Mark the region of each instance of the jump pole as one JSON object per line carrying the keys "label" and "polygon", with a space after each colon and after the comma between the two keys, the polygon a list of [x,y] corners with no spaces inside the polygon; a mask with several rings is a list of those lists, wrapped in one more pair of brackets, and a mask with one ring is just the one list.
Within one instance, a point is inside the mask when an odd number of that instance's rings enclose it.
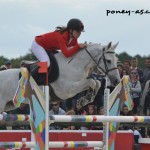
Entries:
{"label": "jump pole", "polygon": [[[70,115],[72,116],[68,115],[51,115],[49,116],[52,122],[56,122],[61,123],[66,122],[75,123],[82,122],[80,123],[85,122],[83,123],[88,122],[86,123],[91,122],[122,122],[127,123],[131,122],[138,123],[145,123],[150,124],[150,116],[112,116],[96,115]],[[4,122],[15,121],[28,121],[30,116],[28,115],[22,115],[6,114],[7,115],[0,114],[0,121],[6,121]]]}
{"label": "jump pole", "polygon": [[109,122],[127,122],[125,123],[129,122],[140,123],[140,122],[142,123],[146,123],[150,124],[150,116],[108,116],[94,115],[96,116],[92,115],[80,115],[82,116],[77,115],[73,116],[67,115],[66,116],[60,115],[50,115],[50,119],[54,122],[70,122],[74,123],[83,122],[104,122],[102,123]]}
{"label": "jump pole", "polygon": [[[49,142],[48,144],[48,148],[47,150],[50,148],[78,148],[93,147],[102,147],[103,143],[104,142],[99,141],[101,142],[97,141],[68,141],[58,142],[52,141],[54,142]],[[12,149],[16,148],[14,149],[18,148],[16,149],[27,148],[34,148],[36,147],[36,143],[34,142],[0,142],[0,148],[6,149],[7,148],[14,148]]]}
{"label": "jump pole", "polygon": [[[66,122],[75,123],[82,122],[80,123],[85,122],[83,123],[88,122],[86,123],[91,122],[122,122],[127,123],[131,122],[138,123],[146,123],[150,124],[150,116],[112,116],[96,115],[70,115],[72,116],[68,115],[51,115],[49,116],[52,122],[56,122],[61,123]],[[28,121],[30,116],[28,115],[22,115],[6,114],[7,115],[0,114],[0,121],[6,121],[4,122],[15,121]],[[13,117],[15,117],[18,116],[18,119]],[[26,117],[27,119],[27,120],[25,119]]]}

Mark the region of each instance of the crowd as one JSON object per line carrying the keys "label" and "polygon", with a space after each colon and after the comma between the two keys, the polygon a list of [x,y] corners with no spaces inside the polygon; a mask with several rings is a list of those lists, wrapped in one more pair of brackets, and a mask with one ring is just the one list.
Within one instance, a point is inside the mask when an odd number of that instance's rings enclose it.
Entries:
{"label": "crowd", "polygon": [[[145,66],[143,70],[138,66],[138,59],[134,57],[130,60],[126,60],[123,62],[118,61],[117,65],[120,75],[121,79],[124,75],[129,75],[129,84],[130,94],[132,98],[133,102],[133,110],[129,111],[127,106],[123,104],[122,110],[119,115],[130,116],[139,115],[150,116],[150,57],[147,57],[145,61]],[[103,75],[98,73],[92,72],[89,76],[89,78],[93,78],[98,80],[101,81],[102,85],[97,94],[93,102],[85,106],[84,107],[80,105],[79,100],[82,97],[86,94],[86,91],[78,94],[74,97],[64,101],[63,103],[61,102],[54,102],[50,104],[50,108],[49,115],[104,115],[104,107],[103,109],[104,101],[104,100],[105,79]],[[103,129],[100,127],[94,126],[86,127],[82,126],[80,127],[63,125],[65,126],[50,126],[50,130],[76,130],[74,129],[81,130],[94,130]],[[7,113],[28,114],[29,112],[29,106],[25,106],[28,104],[24,105],[14,111],[9,112]],[[5,64],[0,67],[0,70],[3,70],[8,69],[12,67],[10,61],[7,61]],[[26,129],[30,127],[17,127],[19,126],[12,128],[15,129]],[[147,135],[142,135],[145,137],[149,137],[150,135],[150,130],[148,129]],[[108,88],[110,88],[110,92],[111,91],[115,88],[110,85]],[[134,130],[137,135],[137,127],[134,127],[133,132]],[[1,129],[3,129],[2,126]],[[126,129],[126,127],[123,128]]]}

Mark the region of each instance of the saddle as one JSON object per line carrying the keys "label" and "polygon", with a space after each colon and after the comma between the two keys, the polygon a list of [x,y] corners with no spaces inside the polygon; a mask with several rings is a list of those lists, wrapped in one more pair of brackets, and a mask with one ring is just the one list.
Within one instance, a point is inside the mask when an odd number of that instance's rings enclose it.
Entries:
{"label": "saddle", "polygon": [[[45,85],[46,83],[46,74],[44,73],[38,73],[38,68],[39,70],[38,62],[40,61],[30,61],[24,60],[21,62],[21,66],[24,67],[26,67],[27,68],[29,72],[32,76],[38,85]],[[50,67],[48,69],[48,82],[51,83],[52,83],[58,79],[59,75],[59,67],[56,59],[53,52],[47,52],[48,55],[50,59]]]}

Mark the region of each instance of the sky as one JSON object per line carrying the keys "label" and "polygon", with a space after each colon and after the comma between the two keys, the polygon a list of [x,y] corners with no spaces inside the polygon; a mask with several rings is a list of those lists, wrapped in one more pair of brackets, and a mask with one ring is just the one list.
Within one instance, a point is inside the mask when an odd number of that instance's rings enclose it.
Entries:
{"label": "sky", "polygon": [[[120,42],[116,49],[116,53],[127,52],[129,55],[134,56],[138,54],[142,56],[146,56],[150,55],[150,48],[149,44],[150,40],[150,13],[146,13],[146,11],[150,12],[150,0],[0,0],[0,56],[3,56],[9,59],[16,58],[26,55],[28,53],[35,36],[49,32],[54,31],[56,26],[62,25],[66,25],[70,18],[77,18],[81,19],[84,24],[85,28],[85,32],[81,34],[78,40],[80,42],[86,42],[100,43],[105,46],[109,42],[115,43]],[[121,12],[125,11],[125,13],[116,13],[117,10]],[[144,12],[143,14],[135,13],[136,12]]]}

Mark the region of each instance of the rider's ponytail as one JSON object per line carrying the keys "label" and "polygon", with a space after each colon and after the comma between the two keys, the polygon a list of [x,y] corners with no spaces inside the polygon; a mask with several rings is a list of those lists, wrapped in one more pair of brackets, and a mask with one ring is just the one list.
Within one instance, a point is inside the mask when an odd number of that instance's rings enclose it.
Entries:
{"label": "rider's ponytail", "polygon": [[62,26],[57,26],[55,31],[60,32],[62,34],[69,29],[66,28],[68,27]]}

